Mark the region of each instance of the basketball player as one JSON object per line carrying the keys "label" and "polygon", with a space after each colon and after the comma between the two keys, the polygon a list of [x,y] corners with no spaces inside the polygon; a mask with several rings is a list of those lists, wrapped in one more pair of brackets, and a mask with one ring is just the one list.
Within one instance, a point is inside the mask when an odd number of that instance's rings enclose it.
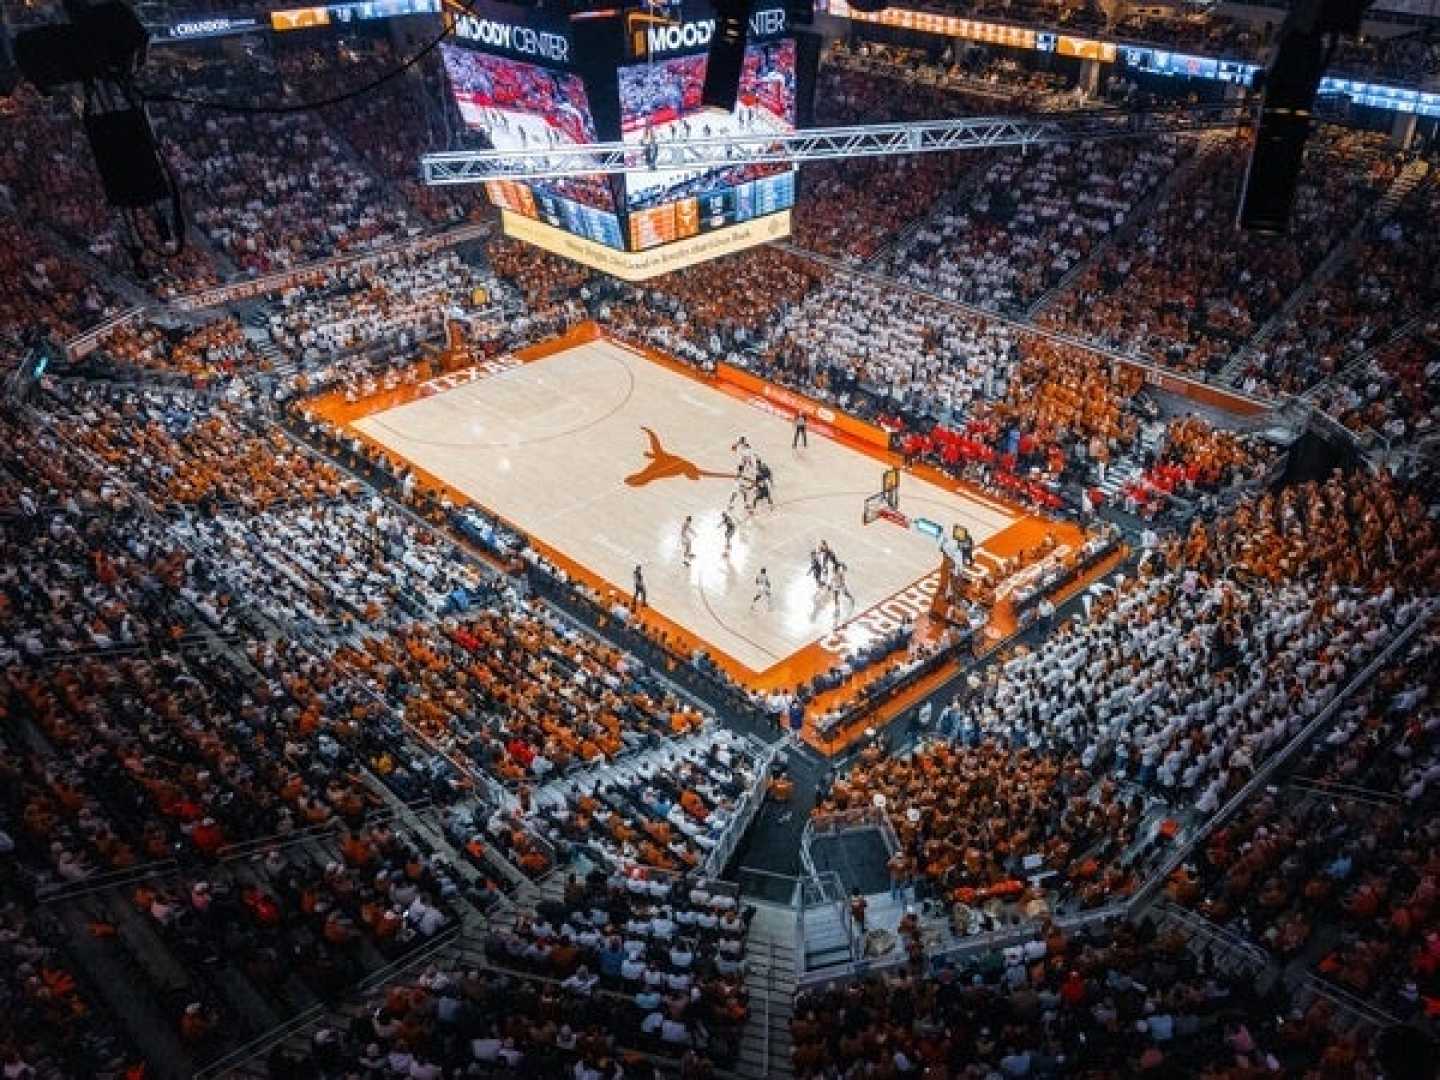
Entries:
{"label": "basketball player", "polygon": [[772,512],[775,510],[771,489],[769,468],[761,461],[755,487],[755,495],[752,509],[757,508],[760,502],[764,501]]}
{"label": "basketball player", "polygon": [[763,566],[755,579],[756,592],[751,601],[750,610],[754,610],[756,603],[763,599],[768,610],[773,610],[772,586],[766,570]]}
{"label": "basketball player", "polygon": [[693,546],[695,531],[692,516],[687,515],[682,524],[680,532],[680,539],[683,564],[688,567],[694,558]]}
{"label": "basketball player", "polygon": [[838,557],[830,547],[826,541],[822,540],[820,544],[819,552],[822,565],[827,575],[831,575],[841,565]]}
{"label": "basketball player", "polygon": [[724,553],[727,557],[730,553],[732,539],[736,531],[736,524],[734,520],[730,515],[728,510],[722,511],[720,523],[724,536]]}
{"label": "basketball player", "polygon": [[958,532],[957,543],[958,551],[962,565],[966,567],[972,566],[974,562],[974,542],[966,527],[957,525],[954,530]]}
{"label": "basketball player", "polygon": [[634,569],[633,580],[632,609],[637,610],[642,607],[648,606],[648,598],[641,565],[637,564]]}
{"label": "basketball player", "polygon": [[830,587],[834,600],[835,616],[838,620],[841,609],[841,596],[847,598],[853,608],[855,602],[855,598],[848,588],[845,577],[845,566],[836,559],[833,565],[830,575]]}
{"label": "basketball player", "polygon": [[738,500],[747,513],[753,512],[753,496],[754,486],[742,470],[737,471],[736,485],[727,503],[726,512],[734,510]]}
{"label": "basketball player", "polygon": [[732,451],[740,453],[739,471],[742,474],[746,473],[753,467],[755,456],[755,451],[742,434],[732,446]]}
{"label": "basketball player", "polygon": [[815,580],[817,590],[823,588],[825,584],[825,565],[820,549],[811,549],[809,573]]}

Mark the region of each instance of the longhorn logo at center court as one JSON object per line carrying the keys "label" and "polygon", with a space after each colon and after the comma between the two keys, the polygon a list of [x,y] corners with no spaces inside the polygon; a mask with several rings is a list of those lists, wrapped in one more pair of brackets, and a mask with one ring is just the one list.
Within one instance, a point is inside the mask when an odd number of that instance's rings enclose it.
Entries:
{"label": "longhorn logo at center court", "polygon": [[710,478],[734,479],[733,471],[715,471],[702,469],[689,460],[664,449],[659,438],[652,429],[642,426],[641,430],[648,436],[649,448],[643,454],[651,463],[641,470],[626,477],[624,482],[630,486],[638,487],[647,485],[655,480],[682,477],[695,481],[703,477]]}

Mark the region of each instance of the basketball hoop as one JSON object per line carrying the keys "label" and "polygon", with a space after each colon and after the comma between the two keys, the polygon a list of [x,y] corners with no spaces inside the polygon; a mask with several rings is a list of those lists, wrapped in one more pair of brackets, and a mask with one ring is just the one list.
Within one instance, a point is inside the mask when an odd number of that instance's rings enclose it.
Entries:
{"label": "basketball hoop", "polygon": [[880,491],[866,498],[862,518],[863,525],[867,525],[882,517],[906,528],[910,525],[907,517],[899,512],[899,500],[898,493],[900,472],[898,468],[890,467],[882,475],[882,486]]}

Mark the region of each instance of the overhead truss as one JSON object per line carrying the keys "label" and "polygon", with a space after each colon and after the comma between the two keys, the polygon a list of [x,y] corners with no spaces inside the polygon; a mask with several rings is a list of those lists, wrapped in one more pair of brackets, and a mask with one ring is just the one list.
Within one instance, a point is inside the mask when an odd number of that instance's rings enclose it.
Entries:
{"label": "overhead truss", "polygon": [[468,184],[500,179],[529,180],[603,174],[640,173],[663,170],[700,170],[729,165],[785,163],[983,149],[1124,138],[1139,138],[1234,126],[1249,115],[1243,104],[1228,103],[1142,111],[1102,109],[1024,116],[979,117],[815,129],[786,133],[752,133],[636,143],[617,142],[522,149],[497,149],[432,153],[421,158],[423,180],[432,185]]}

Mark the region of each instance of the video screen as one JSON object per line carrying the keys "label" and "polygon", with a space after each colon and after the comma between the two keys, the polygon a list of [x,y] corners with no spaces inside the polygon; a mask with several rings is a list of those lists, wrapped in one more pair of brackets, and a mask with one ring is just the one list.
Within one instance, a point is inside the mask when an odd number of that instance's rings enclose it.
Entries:
{"label": "video screen", "polygon": [[[440,47],[455,100],[467,128],[483,134],[496,149],[529,149],[590,144],[598,140],[584,83],[580,77],[446,43]],[[543,193],[603,211],[615,211],[615,201],[607,179],[599,175],[533,181],[537,195]]]}
{"label": "video screen", "polygon": [[[623,140],[632,144],[761,132],[788,133],[795,128],[795,44],[792,38],[747,47],[736,107],[731,114],[700,110],[707,58],[704,53],[627,67],[618,72]],[[655,170],[625,175],[626,206],[633,212],[794,171],[791,165],[782,163],[741,165],[697,170]]]}

